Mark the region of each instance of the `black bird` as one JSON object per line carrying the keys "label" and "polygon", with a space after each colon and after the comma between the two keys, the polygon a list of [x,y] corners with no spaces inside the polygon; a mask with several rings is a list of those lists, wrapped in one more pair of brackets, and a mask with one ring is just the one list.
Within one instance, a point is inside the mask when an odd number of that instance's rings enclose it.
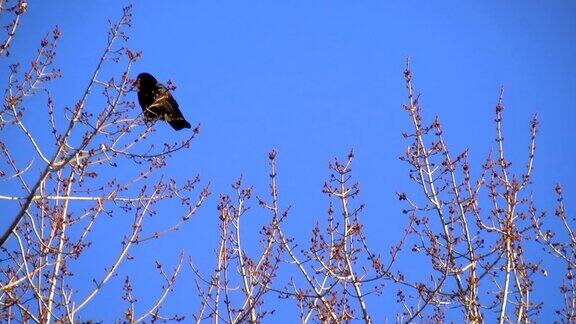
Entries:
{"label": "black bird", "polygon": [[164,85],[159,83],[150,73],[140,73],[135,83],[138,89],[138,100],[144,114],[144,117],[148,120],[156,120],[158,119],[167,121],[175,130],[180,130],[184,128],[191,128],[191,125],[185,119],[179,108],[178,104],[169,91]]}

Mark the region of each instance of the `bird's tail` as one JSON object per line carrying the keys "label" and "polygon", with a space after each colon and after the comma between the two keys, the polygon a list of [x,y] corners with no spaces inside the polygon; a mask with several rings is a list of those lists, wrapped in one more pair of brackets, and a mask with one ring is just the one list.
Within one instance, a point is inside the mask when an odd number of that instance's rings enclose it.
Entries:
{"label": "bird's tail", "polygon": [[189,122],[188,122],[183,118],[174,118],[176,119],[169,120],[168,122],[176,131],[181,130],[185,128],[191,128],[191,126]]}

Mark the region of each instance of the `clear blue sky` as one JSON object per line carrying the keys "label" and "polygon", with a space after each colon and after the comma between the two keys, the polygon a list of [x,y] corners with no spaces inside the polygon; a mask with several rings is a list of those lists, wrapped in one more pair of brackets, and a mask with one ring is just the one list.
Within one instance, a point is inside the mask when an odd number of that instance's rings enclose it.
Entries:
{"label": "clear blue sky", "polygon": [[[534,193],[539,207],[552,210],[554,183],[563,183],[569,213],[576,202],[575,144],[576,132],[576,1],[508,1],[385,2],[309,1],[272,2],[171,1],[140,1],[135,4],[133,27],[129,31],[129,47],[144,52],[133,73],[152,72],[160,81],[173,80],[179,88],[173,93],[191,124],[202,123],[202,132],[191,150],[174,158],[168,171],[191,177],[198,173],[212,182],[213,197],[185,228],[169,238],[140,247],[137,262],[123,267],[115,283],[86,311],[89,318],[108,320],[121,316],[121,310],[111,306],[120,301],[113,287],[120,287],[127,270],[153,268],[152,261],[158,258],[172,264],[182,248],[199,264],[211,264],[218,234],[216,205],[218,193],[232,193],[230,184],[241,175],[262,196],[268,191],[267,152],[274,147],[278,152],[279,182],[282,206],[293,205],[288,230],[306,243],[314,220],[324,217],[328,199],[320,191],[328,175],[327,164],[334,156],[345,157],[350,148],[356,149],[355,175],[362,185],[360,200],[368,205],[363,215],[370,241],[385,256],[406,222],[394,192],[415,190],[408,178],[408,167],[398,160],[408,144],[400,134],[410,128],[410,121],[401,106],[406,98],[402,73],[407,55],[412,59],[416,87],[421,93],[426,117],[441,116],[448,143],[455,152],[470,147],[474,174],[478,176],[480,164],[494,143],[494,109],[500,85],[505,86],[505,134],[511,161],[521,167],[526,163],[530,117],[537,112],[541,120],[537,146]],[[63,34],[57,61],[65,77],[54,84],[59,108],[76,102],[106,41],[107,19],[117,20],[125,1],[43,1],[31,3],[10,57],[2,62],[28,61],[40,38],[58,24]],[[190,271],[186,271],[174,294],[169,299],[170,308],[188,314],[198,306]],[[247,223],[256,232],[264,216],[253,201],[254,209]],[[175,133],[166,125],[160,125],[156,137],[185,139],[183,132]],[[555,285],[538,297],[547,300],[559,298]],[[381,314],[393,315],[400,307],[394,303],[384,306]],[[293,303],[279,308],[279,314],[291,314]],[[113,307],[103,315],[104,306]]]}

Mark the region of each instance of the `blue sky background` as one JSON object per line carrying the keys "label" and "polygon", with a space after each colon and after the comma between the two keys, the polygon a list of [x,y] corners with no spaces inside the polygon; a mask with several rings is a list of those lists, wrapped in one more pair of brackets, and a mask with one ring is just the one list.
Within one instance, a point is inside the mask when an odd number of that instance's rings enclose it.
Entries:
{"label": "blue sky background", "polygon": [[[171,265],[182,248],[202,267],[213,263],[218,236],[216,202],[219,193],[232,194],[230,184],[242,174],[247,185],[253,185],[258,195],[268,194],[268,150],[277,149],[281,206],[293,206],[287,230],[306,243],[313,223],[325,217],[328,200],[320,191],[328,175],[327,162],[335,156],[344,158],[351,147],[355,149],[354,175],[362,183],[360,201],[368,204],[363,215],[369,242],[385,256],[407,222],[394,192],[416,190],[408,178],[408,166],[397,160],[408,144],[400,134],[410,128],[410,120],[401,105],[406,99],[403,76],[406,57],[411,56],[416,85],[426,117],[440,116],[449,145],[455,153],[470,147],[474,175],[478,176],[482,162],[495,142],[494,109],[500,85],[505,87],[504,131],[510,160],[518,167],[524,167],[528,153],[530,117],[536,112],[540,119],[533,191],[539,208],[553,210],[553,188],[559,180],[563,185],[569,213],[576,199],[576,171],[574,167],[576,103],[576,2],[529,1],[491,2],[484,1],[404,2],[292,1],[288,2],[144,1],[135,3],[133,28],[129,29],[129,48],[143,51],[143,59],[135,66],[133,78],[141,71],[150,72],[163,82],[171,78],[179,88],[173,93],[189,122],[202,124],[201,134],[191,150],[176,155],[166,172],[192,178],[197,173],[212,183],[212,195],[200,212],[177,234],[136,248],[136,261],[124,266],[111,288],[104,291],[85,314],[94,319],[110,320],[121,316],[122,309],[113,307],[120,299],[115,287],[120,287],[125,274],[135,269],[136,292],[145,303],[148,294],[158,288],[145,286],[157,258]],[[84,88],[106,41],[107,19],[117,19],[125,2],[109,1],[31,2],[10,56],[2,61],[5,76],[8,62],[29,61],[42,36],[58,24],[63,33],[57,60],[65,78],[54,82],[57,107],[72,106]],[[168,300],[168,309],[189,315],[198,306],[191,271],[185,270],[173,295]],[[381,306],[373,306],[379,320],[392,317],[400,309],[391,290]],[[246,220],[247,235],[257,232],[266,215],[252,202],[254,208]],[[540,300],[558,300],[558,281],[537,288]],[[164,140],[186,138],[185,132],[173,132],[168,125],[158,125],[156,135]],[[294,305],[285,301],[278,308],[278,317],[295,311]],[[101,224],[103,231],[95,233],[95,241],[120,229]],[[89,277],[91,266],[85,262],[78,270],[78,278]],[[94,257],[106,259],[106,248],[95,246]],[[406,268],[416,268],[409,260],[405,260]],[[546,308],[544,314],[552,314],[552,308]]]}

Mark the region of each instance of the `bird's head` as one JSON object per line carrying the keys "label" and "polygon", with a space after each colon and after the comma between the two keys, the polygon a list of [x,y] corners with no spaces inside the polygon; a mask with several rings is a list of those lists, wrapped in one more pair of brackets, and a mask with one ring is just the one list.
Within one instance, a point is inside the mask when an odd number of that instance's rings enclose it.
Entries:
{"label": "bird's head", "polygon": [[145,89],[150,89],[156,86],[157,82],[157,81],[151,74],[144,72],[145,73],[140,73],[137,77],[136,82],[135,80],[134,85],[138,90]]}

